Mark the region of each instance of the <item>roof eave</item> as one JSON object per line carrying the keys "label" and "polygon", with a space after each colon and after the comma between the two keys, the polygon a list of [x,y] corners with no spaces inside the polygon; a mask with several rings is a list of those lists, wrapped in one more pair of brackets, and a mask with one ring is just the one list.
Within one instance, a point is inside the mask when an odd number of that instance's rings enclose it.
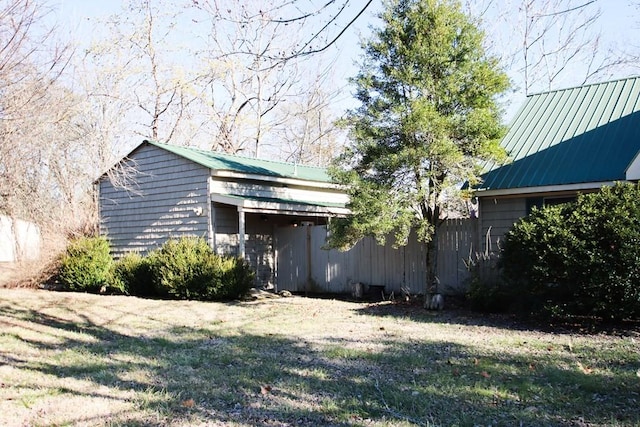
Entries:
{"label": "roof eave", "polygon": [[488,197],[501,197],[522,195],[520,196],[567,191],[575,191],[596,190],[601,188],[604,186],[612,186],[618,181],[603,181],[599,182],[595,182],[568,184],[552,185],[529,187],[512,188],[496,189],[478,189],[474,191],[474,195],[479,198]]}
{"label": "roof eave", "polygon": [[299,204],[294,201],[288,202],[277,202],[256,200],[252,200],[231,196],[219,194],[211,194],[211,201],[242,208],[246,212],[269,214],[294,215],[305,216],[333,217],[338,216],[346,216],[350,214],[350,210],[345,207]]}
{"label": "roof eave", "polygon": [[318,181],[299,178],[282,177],[267,175],[243,173],[234,171],[218,169],[211,169],[211,176],[214,177],[241,179],[254,180],[279,183],[289,185],[295,185],[311,187],[336,189],[337,190],[345,190],[345,186],[327,181]]}

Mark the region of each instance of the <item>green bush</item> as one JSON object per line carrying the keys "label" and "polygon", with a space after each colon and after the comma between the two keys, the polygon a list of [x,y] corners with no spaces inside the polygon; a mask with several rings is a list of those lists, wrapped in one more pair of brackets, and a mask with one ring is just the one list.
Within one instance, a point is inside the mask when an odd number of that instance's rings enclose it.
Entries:
{"label": "green bush", "polygon": [[132,252],[127,254],[116,262],[114,266],[114,278],[122,284],[127,294],[146,297],[152,297],[157,295],[151,275],[151,265],[149,259],[140,255],[139,253]]}
{"label": "green bush", "polygon": [[58,277],[58,281],[65,290],[85,292],[104,292],[112,290],[119,291],[119,283],[113,283],[112,270],[112,260],[108,241],[102,237],[82,237],[70,242],[65,253],[62,257]]}
{"label": "green bush", "polygon": [[247,293],[254,283],[255,277],[255,273],[247,261],[241,258],[233,257],[228,257],[220,258],[222,261],[221,265],[223,273],[222,282],[224,285],[218,290],[218,298],[223,299],[236,299]]}
{"label": "green bush", "polygon": [[509,291],[510,288],[498,277],[496,264],[499,258],[494,254],[488,251],[483,253],[470,254],[468,258],[464,261],[466,268],[469,273],[468,290],[465,296],[468,304],[469,308],[476,311],[498,313],[497,312],[507,312],[511,306],[511,295]]}
{"label": "green bush", "polygon": [[617,320],[629,317],[640,317],[640,219],[640,187],[629,184],[618,184],[613,187],[604,187],[601,191],[579,196],[575,203],[535,210],[527,217],[516,223],[505,237],[501,260],[504,277],[525,312],[559,315],[596,316],[606,320]]}
{"label": "green bush", "polygon": [[218,256],[213,252],[204,239],[197,238],[170,239],[158,250],[150,254],[149,261],[153,283],[156,291],[160,296],[179,299],[216,300],[234,299],[238,297],[249,290],[253,282],[253,271],[241,260]]}
{"label": "green bush", "polygon": [[146,257],[136,253],[129,253],[116,262],[112,260],[108,241],[102,237],[85,238],[72,241],[61,261],[61,265],[57,277],[63,289],[73,291],[109,293],[124,293],[132,295],[147,297],[159,296],[169,298],[203,300],[226,300],[238,298],[247,292],[253,285],[255,275],[247,262],[239,258],[231,257],[220,257],[213,252],[204,239],[192,238],[171,239],[160,248]]}
{"label": "green bush", "polygon": [[506,285],[497,280],[491,281],[484,281],[474,277],[470,282],[466,296],[470,308],[475,311],[494,313],[500,313],[507,312],[512,306],[512,295]]}

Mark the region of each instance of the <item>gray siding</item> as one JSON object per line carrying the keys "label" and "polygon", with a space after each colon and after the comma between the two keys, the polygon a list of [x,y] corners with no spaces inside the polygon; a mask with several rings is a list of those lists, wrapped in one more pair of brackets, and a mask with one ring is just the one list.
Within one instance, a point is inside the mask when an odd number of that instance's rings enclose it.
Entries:
{"label": "gray siding", "polygon": [[214,249],[218,255],[237,255],[238,251],[238,244],[239,220],[237,208],[238,207],[212,203],[213,230],[215,230]]}
{"label": "gray siding", "polygon": [[479,216],[481,224],[480,233],[480,237],[481,241],[480,245],[483,251],[492,252],[498,251],[501,246],[501,242],[504,236],[511,228],[516,221],[527,214],[527,203],[525,198],[482,198],[480,201],[480,212]]}
{"label": "gray siding", "polygon": [[[103,177],[99,183],[100,211],[100,232],[110,240],[113,252],[116,257],[132,251],[145,253],[158,247],[170,238],[188,235],[208,238],[208,218],[207,214],[209,200],[207,182],[210,174],[209,169],[151,145],[142,145],[125,162],[135,170],[132,182],[128,189],[117,187],[107,178]],[[202,214],[197,214],[200,209]]]}
{"label": "gray siding", "polygon": [[218,233],[225,234],[237,234],[239,231],[238,207],[232,206],[213,203],[214,228]]}

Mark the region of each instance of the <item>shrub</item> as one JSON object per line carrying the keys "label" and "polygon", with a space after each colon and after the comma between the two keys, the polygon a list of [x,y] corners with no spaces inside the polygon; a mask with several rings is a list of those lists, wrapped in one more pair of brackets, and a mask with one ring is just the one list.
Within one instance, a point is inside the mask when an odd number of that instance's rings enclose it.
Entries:
{"label": "shrub", "polygon": [[507,312],[512,306],[512,302],[513,296],[508,287],[504,284],[497,280],[489,281],[482,280],[478,278],[473,278],[469,283],[468,291],[466,295],[467,300],[471,309],[476,311],[494,313],[500,313]]}
{"label": "shrub", "polygon": [[510,288],[495,274],[497,261],[497,256],[493,253],[486,251],[487,252],[471,254],[464,262],[470,277],[468,281],[468,290],[465,296],[469,305],[472,310],[484,312],[504,312],[508,311],[511,305],[511,297]]}
{"label": "shrub", "polygon": [[[111,270],[113,261],[110,255],[110,249],[108,241],[102,237],[82,237],[70,242],[65,253],[62,257],[58,274],[58,280],[63,288],[70,291],[93,292],[105,292],[109,290],[113,290]],[[119,289],[116,283],[115,290]]]}
{"label": "shrub", "polygon": [[618,184],[613,187],[604,187],[601,191],[579,196],[575,203],[536,210],[529,216],[516,223],[505,237],[502,253],[502,265],[505,280],[521,298],[522,307],[530,312],[566,315],[592,315],[608,320],[640,316],[640,248],[640,187],[629,184]]}
{"label": "shrub", "polygon": [[122,284],[127,294],[146,297],[151,297],[157,295],[151,275],[151,265],[149,259],[142,256],[138,253],[130,252],[116,262],[114,266],[114,278]]}
{"label": "shrub", "polygon": [[223,276],[222,281],[224,285],[219,289],[218,296],[221,299],[236,299],[247,293],[253,285],[255,278],[255,273],[247,261],[241,258],[233,257],[222,258],[222,266]]}
{"label": "shrub", "polygon": [[213,252],[204,239],[198,238],[169,239],[159,250],[153,252],[149,257],[150,266],[155,289],[160,296],[181,299],[218,300],[237,298],[251,288],[253,281],[253,271],[241,260],[218,256]]}
{"label": "shrub", "polygon": [[[531,214],[514,225],[505,237],[501,251],[500,265],[503,270],[504,279],[511,291],[512,305],[527,314],[541,311],[550,298],[559,304],[564,300],[563,291],[569,294],[570,274],[566,268],[575,249],[571,246],[577,243],[571,234],[567,224],[567,216],[571,209],[570,205],[561,205],[534,210]],[[565,285],[560,288],[559,283]]]}

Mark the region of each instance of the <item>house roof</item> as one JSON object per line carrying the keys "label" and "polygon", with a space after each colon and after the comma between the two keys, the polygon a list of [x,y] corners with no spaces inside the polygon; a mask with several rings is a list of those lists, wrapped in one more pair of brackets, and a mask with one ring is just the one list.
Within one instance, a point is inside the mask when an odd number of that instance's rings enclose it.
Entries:
{"label": "house roof", "polygon": [[483,177],[483,181],[478,188],[479,193],[521,189],[563,186],[576,186],[592,183],[602,183],[630,179],[629,172],[638,169],[640,158],[636,158],[640,150],[640,76],[607,82],[531,95],[516,115],[502,143],[512,161],[504,166],[494,165]]}
{"label": "house roof", "polygon": [[227,154],[168,144],[145,140],[142,144],[149,144],[161,148],[206,167],[216,171],[225,171],[243,174],[269,176],[267,177],[297,179],[328,183],[332,182],[325,168],[315,167],[283,162],[274,161]]}

